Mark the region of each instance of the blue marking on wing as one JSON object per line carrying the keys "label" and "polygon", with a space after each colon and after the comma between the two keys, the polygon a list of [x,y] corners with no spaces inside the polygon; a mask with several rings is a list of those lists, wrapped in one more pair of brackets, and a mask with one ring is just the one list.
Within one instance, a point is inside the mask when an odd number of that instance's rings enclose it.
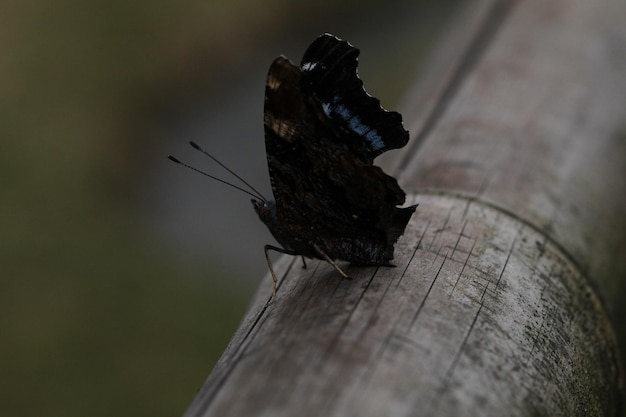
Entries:
{"label": "blue marking on wing", "polygon": [[[362,122],[357,115],[354,115],[344,104],[340,104],[333,107],[333,106],[328,105],[329,110],[337,114],[350,125],[349,126],[353,131],[366,139],[370,145],[370,147],[374,152],[384,148],[385,144],[378,132]],[[339,101],[337,96],[333,101]],[[324,111],[328,114],[325,107],[323,104]]]}
{"label": "blue marking on wing", "polygon": [[386,145],[383,141],[381,136],[380,136],[376,130],[370,130],[365,136],[368,141],[371,145],[373,149],[373,150],[377,151],[384,148]]}

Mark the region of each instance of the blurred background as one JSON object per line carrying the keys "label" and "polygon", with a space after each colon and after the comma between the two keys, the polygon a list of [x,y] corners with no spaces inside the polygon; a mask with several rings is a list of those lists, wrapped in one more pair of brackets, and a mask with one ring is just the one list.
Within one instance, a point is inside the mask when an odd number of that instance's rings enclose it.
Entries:
{"label": "blurred background", "polygon": [[321,33],[330,32],[361,48],[359,72],[368,90],[389,109],[402,110],[402,93],[415,79],[429,49],[459,1],[319,0],[315,2],[265,1],[93,1],[59,0],[55,1],[10,1],[0,4],[0,246],[1,269],[0,288],[0,414],[8,416],[169,416],[182,414],[229,341],[259,280],[268,279],[262,245],[274,241],[253,210],[248,196],[177,166],[166,159],[168,153],[226,179],[228,175],[186,144],[190,139],[199,143],[256,186],[265,196],[271,195],[266,169],[262,121],[266,71],[274,58],[282,53],[298,64],[306,47]]}

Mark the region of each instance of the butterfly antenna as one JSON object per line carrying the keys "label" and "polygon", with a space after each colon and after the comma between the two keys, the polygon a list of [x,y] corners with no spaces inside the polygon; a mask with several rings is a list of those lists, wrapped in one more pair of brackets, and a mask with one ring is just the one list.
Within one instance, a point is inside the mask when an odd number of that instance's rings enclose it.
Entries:
{"label": "butterfly antenna", "polygon": [[208,152],[199,146],[199,145],[192,141],[189,141],[190,145],[195,149],[206,155],[240,181],[247,186],[253,191],[264,201],[268,200],[257,190],[250,184],[237,174],[229,168]]}
{"label": "butterfly antenna", "polygon": [[[258,191],[258,195],[254,194],[248,190],[209,174],[194,167],[182,162],[169,154],[168,159],[187,168],[210,178],[217,181],[239,190],[257,199],[262,199],[263,201],[267,201]],[[256,191],[253,187],[252,190]]]}

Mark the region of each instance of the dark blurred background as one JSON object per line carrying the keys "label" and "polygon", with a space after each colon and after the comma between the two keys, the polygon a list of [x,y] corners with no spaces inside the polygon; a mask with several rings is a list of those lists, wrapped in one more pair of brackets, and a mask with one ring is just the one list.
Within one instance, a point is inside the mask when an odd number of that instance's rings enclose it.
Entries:
{"label": "dark blurred background", "polygon": [[250,206],[249,197],[177,166],[166,159],[168,153],[224,178],[228,176],[186,143],[197,141],[270,196],[263,140],[262,107],[266,72],[273,59],[281,53],[297,63],[309,43],[322,32],[331,32],[361,48],[359,72],[369,92],[380,98],[385,107],[402,111],[402,94],[414,80],[434,38],[439,35],[458,1],[322,0],[312,3],[277,0],[256,3],[240,1],[90,1],[5,1],[0,7],[0,206],[1,284],[0,293],[0,414],[8,416],[169,416],[182,414],[229,341],[256,286],[267,272],[262,245],[273,240]]}

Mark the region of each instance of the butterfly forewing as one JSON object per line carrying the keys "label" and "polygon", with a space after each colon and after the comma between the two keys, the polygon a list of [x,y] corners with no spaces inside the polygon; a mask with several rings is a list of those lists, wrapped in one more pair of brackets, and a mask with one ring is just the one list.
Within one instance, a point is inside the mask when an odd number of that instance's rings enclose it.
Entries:
{"label": "butterfly forewing", "polygon": [[342,41],[332,35],[326,34],[321,36],[309,46],[302,59],[301,65],[304,80],[303,87],[306,91],[316,97],[322,109],[334,124],[344,130],[343,140],[349,143],[357,155],[370,162],[377,156],[388,150],[405,146],[409,138],[408,132],[403,128],[401,114],[387,111],[381,107],[379,100],[371,96],[364,90],[362,80],[358,77],[357,70],[359,50],[346,41]]}

